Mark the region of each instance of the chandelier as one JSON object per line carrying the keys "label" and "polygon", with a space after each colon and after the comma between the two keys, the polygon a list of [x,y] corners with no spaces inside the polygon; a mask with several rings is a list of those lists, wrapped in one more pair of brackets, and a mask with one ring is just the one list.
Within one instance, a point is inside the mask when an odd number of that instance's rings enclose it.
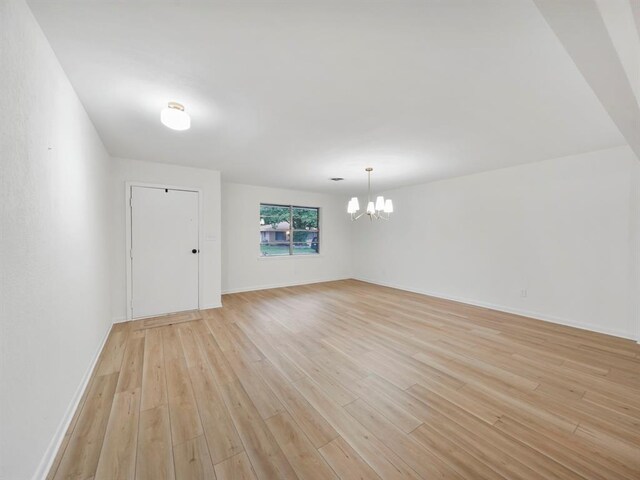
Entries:
{"label": "chandelier", "polygon": [[357,213],[360,209],[359,201],[357,197],[352,197],[347,206],[347,213],[349,213],[352,221],[357,220],[364,215],[368,215],[371,221],[379,219],[388,220],[393,210],[393,204],[391,199],[387,199],[385,200],[383,196],[377,196],[375,203],[371,200],[371,173],[374,169],[368,166],[365,170],[368,176],[367,206],[365,211],[359,214]]}

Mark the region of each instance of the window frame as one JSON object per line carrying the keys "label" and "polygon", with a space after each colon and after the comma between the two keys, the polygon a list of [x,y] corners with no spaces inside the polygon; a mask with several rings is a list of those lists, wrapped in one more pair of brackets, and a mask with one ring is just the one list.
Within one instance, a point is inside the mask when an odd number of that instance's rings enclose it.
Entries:
{"label": "window frame", "polygon": [[[320,256],[321,234],[321,207],[314,207],[298,205],[292,205],[261,202],[259,205],[259,219],[262,219],[261,211],[262,207],[272,207],[285,208],[289,209],[289,229],[290,233],[288,242],[289,247],[289,253],[281,255],[264,255],[261,250],[262,241],[261,240],[258,246],[260,259],[269,258],[314,258]],[[309,231],[305,229],[295,229],[293,225],[293,215],[294,209],[300,209],[317,210],[317,216],[317,241],[318,247],[316,253],[300,254],[294,254],[294,232],[298,231],[307,232]],[[277,242],[280,243],[287,243],[287,242]]]}

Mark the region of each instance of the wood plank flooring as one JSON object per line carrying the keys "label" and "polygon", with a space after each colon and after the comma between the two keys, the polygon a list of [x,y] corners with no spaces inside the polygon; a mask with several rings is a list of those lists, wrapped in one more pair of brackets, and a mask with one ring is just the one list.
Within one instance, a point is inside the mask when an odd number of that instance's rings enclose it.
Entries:
{"label": "wood plank flooring", "polygon": [[108,480],[123,479],[420,479],[640,479],[640,349],[636,342],[351,280],[223,296],[224,308],[115,324],[48,478]]}

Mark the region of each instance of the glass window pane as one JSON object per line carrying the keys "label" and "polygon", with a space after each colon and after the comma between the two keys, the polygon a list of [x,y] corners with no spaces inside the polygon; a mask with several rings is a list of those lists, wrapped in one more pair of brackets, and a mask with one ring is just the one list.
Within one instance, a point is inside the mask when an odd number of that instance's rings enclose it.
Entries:
{"label": "glass window pane", "polygon": [[289,230],[290,212],[290,208],[286,206],[282,206],[262,204],[260,206],[260,221],[261,231],[263,231],[263,227],[266,228],[270,227],[275,230]]}
{"label": "glass window pane", "polygon": [[260,241],[261,255],[265,256],[290,255],[289,245],[290,237],[290,207],[284,206],[260,204]]}
{"label": "glass window pane", "polygon": [[260,243],[261,256],[275,256],[288,255],[290,254],[289,245],[288,243]]}
{"label": "glass window pane", "polygon": [[318,217],[319,217],[317,208],[313,208],[293,207],[293,228],[303,230],[318,231]]}
{"label": "glass window pane", "polygon": [[318,232],[306,231],[294,231],[293,255],[300,255],[315,254],[319,253],[319,241]]}

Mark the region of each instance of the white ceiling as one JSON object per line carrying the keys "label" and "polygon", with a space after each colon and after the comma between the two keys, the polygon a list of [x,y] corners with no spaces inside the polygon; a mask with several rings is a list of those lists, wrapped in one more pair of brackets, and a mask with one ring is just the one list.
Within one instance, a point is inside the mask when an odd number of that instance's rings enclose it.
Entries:
{"label": "white ceiling", "polygon": [[[112,156],[220,169],[225,181],[321,191],[349,192],[365,186],[365,166],[374,166],[374,185],[381,189],[439,179],[625,144],[623,137],[531,0],[405,1],[339,1],[243,2],[65,1],[30,1],[31,7]],[[159,113],[169,100],[183,103],[193,119],[191,131],[173,132],[160,124]],[[329,182],[331,176],[345,176],[345,182]]]}

